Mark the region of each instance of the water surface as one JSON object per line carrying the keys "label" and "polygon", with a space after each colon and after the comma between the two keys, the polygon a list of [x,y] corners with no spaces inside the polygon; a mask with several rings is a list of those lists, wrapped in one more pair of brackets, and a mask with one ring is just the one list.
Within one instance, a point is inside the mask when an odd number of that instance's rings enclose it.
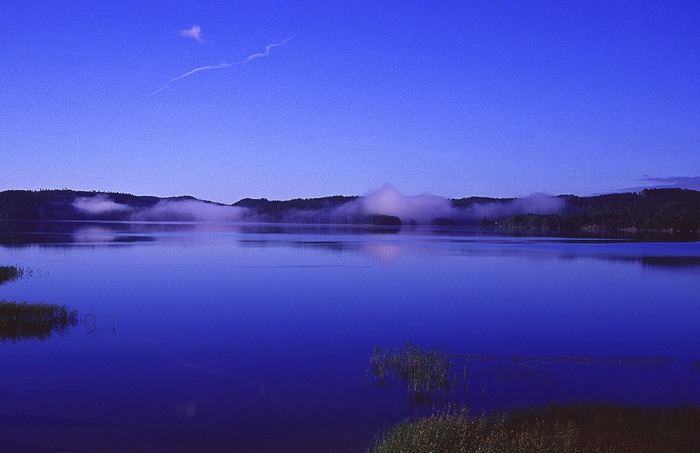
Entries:
{"label": "water surface", "polygon": [[0,285],[0,299],[65,305],[79,313],[78,324],[43,340],[4,341],[0,346],[0,443],[18,451],[362,451],[379,430],[413,414],[431,410],[415,401],[401,382],[380,388],[370,373],[369,360],[374,347],[392,347],[409,341],[424,348],[440,346],[453,355],[454,384],[447,394],[435,396],[434,405],[454,401],[468,405],[473,413],[498,411],[558,401],[610,401],[650,405],[700,404],[700,338],[696,332],[700,313],[700,242],[637,242],[617,239],[512,237],[473,231],[406,230],[206,224],[128,224],[68,222],[26,226],[1,236],[0,265],[17,265],[26,269],[23,278]]}

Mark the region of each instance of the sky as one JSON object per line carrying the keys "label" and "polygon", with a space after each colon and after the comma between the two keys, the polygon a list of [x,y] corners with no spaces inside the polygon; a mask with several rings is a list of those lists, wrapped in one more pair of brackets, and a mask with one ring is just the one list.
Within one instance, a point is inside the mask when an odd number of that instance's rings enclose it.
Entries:
{"label": "sky", "polygon": [[277,199],[366,194],[387,184],[408,195],[519,197],[534,193],[590,195],[633,188],[677,186],[700,189],[700,1],[547,2],[491,1],[430,2],[140,1],[49,1],[4,3],[0,44],[0,189],[70,188],[163,196],[189,195],[230,204],[244,197]]}

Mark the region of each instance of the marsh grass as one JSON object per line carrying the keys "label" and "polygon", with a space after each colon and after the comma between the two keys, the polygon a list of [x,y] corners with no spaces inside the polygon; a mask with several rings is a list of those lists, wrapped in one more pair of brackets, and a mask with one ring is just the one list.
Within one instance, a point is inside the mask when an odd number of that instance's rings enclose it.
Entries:
{"label": "marsh grass", "polygon": [[409,393],[416,403],[430,402],[436,395],[447,393],[451,390],[451,378],[452,360],[451,355],[443,348],[423,348],[407,341],[402,345],[393,348],[383,349],[375,346],[370,361],[370,370],[373,377],[379,387],[389,386],[398,381],[405,385]]}
{"label": "marsh grass", "polygon": [[503,415],[470,417],[466,408],[449,408],[426,417],[403,421],[379,436],[368,452],[380,453],[441,452],[653,452],[700,451],[700,408],[691,406],[676,408],[647,408],[609,404],[574,404],[570,405],[551,405],[544,408],[526,410]]}
{"label": "marsh grass", "polygon": [[64,334],[69,328],[78,325],[78,315],[76,311],[72,311],[63,305],[35,303],[0,301],[0,343],[10,341],[14,343],[20,341],[36,339],[43,341],[55,334]]}
{"label": "marsh grass", "polygon": [[21,278],[25,272],[22,268],[15,266],[0,266],[0,285]]}
{"label": "marsh grass", "polygon": [[[390,387],[397,383],[406,387],[409,395],[409,402],[412,406],[444,404],[463,401],[468,398],[469,388],[477,384],[483,394],[486,388],[486,381],[498,381],[511,383],[528,382],[545,385],[556,382],[563,367],[601,366],[624,367],[636,367],[648,369],[661,369],[676,365],[686,366],[690,364],[672,358],[642,357],[547,356],[533,355],[501,355],[451,354],[443,347],[422,347],[411,342],[406,342],[392,348],[374,347],[369,362],[369,373],[378,387]],[[689,365],[694,372],[700,370],[700,361]]]}
{"label": "marsh grass", "polygon": [[[415,411],[413,418],[404,421],[378,436],[369,452],[589,452],[700,451],[700,408],[694,406],[675,408],[649,408],[616,404],[588,403],[553,405],[542,408],[514,411],[507,414],[471,416],[466,407],[449,404],[460,400],[447,394],[462,390],[467,395],[470,381],[476,378],[515,382],[522,380],[547,383],[556,381],[556,373],[551,367],[609,366],[651,369],[690,365],[693,371],[700,369],[700,362],[685,362],[670,358],[600,357],[574,356],[527,356],[452,355],[443,348],[424,348],[408,342],[397,347],[385,349],[375,347],[370,359],[370,372],[380,387],[399,383],[405,385],[414,402],[433,404],[432,415],[421,417],[425,412]],[[442,400],[435,400],[438,394]]]}

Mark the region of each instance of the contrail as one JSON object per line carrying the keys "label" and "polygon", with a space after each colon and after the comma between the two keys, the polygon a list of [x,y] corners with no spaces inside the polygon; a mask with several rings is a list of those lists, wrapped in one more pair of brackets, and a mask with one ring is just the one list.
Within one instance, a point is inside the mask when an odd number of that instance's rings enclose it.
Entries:
{"label": "contrail", "polygon": [[187,77],[201,71],[210,70],[221,69],[229,67],[235,64],[240,64],[240,62],[236,63],[222,63],[218,65],[208,66],[204,66],[196,68],[175,78],[172,79],[160,88],[154,92],[149,95],[151,96],[155,95],[168,88],[169,88],[170,84],[176,81]]}
{"label": "contrail", "polygon": [[157,90],[149,95],[152,96],[157,94],[170,87],[173,82],[183,79],[201,71],[214,70],[227,68],[235,65],[239,65],[247,63],[255,59],[269,55],[271,49],[285,44],[290,41],[294,37],[289,37],[280,42],[266,45],[263,52],[255,53],[250,55],[243,60],[231,63],[224,62],[217,65],[211,65],[198,67],[187,72],[170,80]]}
{"label": "contrail", "polygon": [[294,37],[290,37],[278,43],[274,43],[266,45],[264,52],[258,53],[253,54],[249,56],[244,60],[232,64],[241,64],[246,63],[252,60],[257,58],[262,57],[269,55],[271,49],[275,47],[284,45]]}

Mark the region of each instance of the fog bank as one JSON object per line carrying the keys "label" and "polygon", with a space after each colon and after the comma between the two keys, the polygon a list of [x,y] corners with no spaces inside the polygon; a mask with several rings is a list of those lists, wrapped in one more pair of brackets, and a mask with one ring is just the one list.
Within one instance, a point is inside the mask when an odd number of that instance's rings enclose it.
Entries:
{"label": "fog bank", "polygon": [[356,200],[340,206],[334,210],[335,217],[340,218],[349,216],[386,215],[399,217],[403,224],[429,224],[439,220],[451,220],[457,223],[474,223],[486,218],[492,220],[502,219],[517,214],[552,214],[561,212],[566,204],[563,199],[540,193],[534,194],[527,197],[509,200],[501,200],[484,203],[473,203],[464,207],[454,206],[451,200],[443,197],[427,194],[412,196],[405,196],[386,183],[383,187]]}
{"label": "fog bank", "polygon": [[72,205],[76,209],[83,214],[101,217],[112,215],[117,217],[121,220],[134,221],[181,221],[204,222],[236,222],[241,220],[247,210],[244,208],[222,205],[189,198],[185,199],[161,199],[155,205],[146,207],[140,206],[133,206],[113,201],[107,194],[99,194],[92,197],[86,197],[76,198]]}
{"label": "fog bank", "polygon": [[402,194],[390,185],[386,184],[379,189],[348,201],[346,197],[331,197],[318,199],[281,201],[255,200],[246,207],[224,205],[195,199],[190,197],[145,200],[135,196],[133,205],[117,202],[107,194],[76,198],[72,204],[73,208],[88,217],[138,221],[245,222],[270,222],[339,224],[368,222],[373,216],[387,216],[399,218],[402,224],[424,224],[439,223],[472,224],[480,222],[484,219],[496,221],[517,214],[551,214],[561,212],[565,206],[564,199],[542,194],[534,194],[524,198],[487,201],[458,200],[454,201],[447,198],[428,194],[408,196]]}

